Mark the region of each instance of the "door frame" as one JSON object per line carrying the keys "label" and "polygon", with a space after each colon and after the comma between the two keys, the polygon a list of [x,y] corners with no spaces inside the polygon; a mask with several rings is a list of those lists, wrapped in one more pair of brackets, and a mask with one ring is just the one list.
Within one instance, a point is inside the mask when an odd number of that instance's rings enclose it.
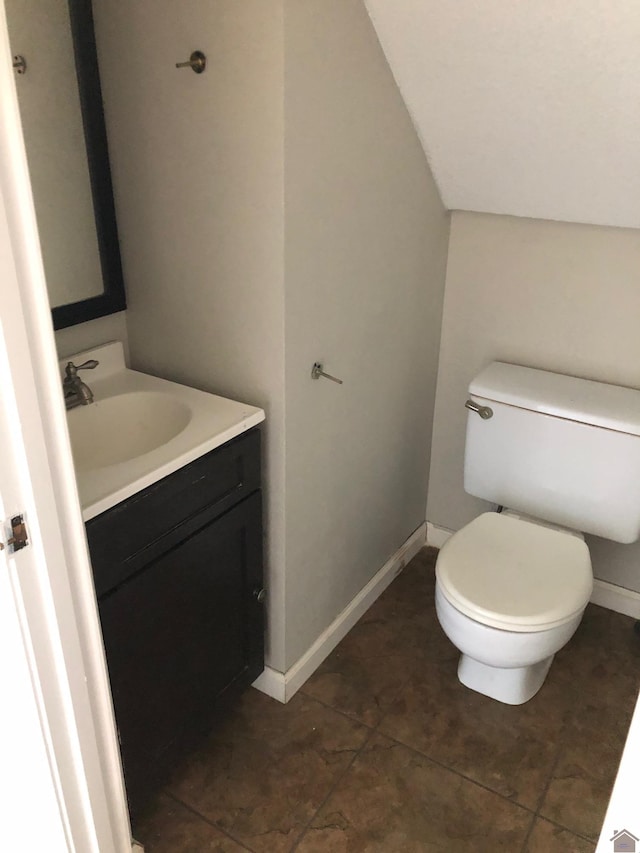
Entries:
{"label": "door frame", "polygon": [[[4,696],[11,696],[11,704],[3,713],[3,733],[8,742],[32,742],[38,749],[33,768],[34,784],[26,803],[19,783],[25,769],[16,764],[0,768],[0,778],[9,798],[3,805],[18,818],[0,827],[0,847],[15,850],[47,849],[97,853],[131,852],[131,836],[118,745],[90,564],[73,467],[40,247],[18,108],[4,3],[0,3],[0,282],[0,377],[2,381],[2,406],[0,410],[0,505],[4,548],[0,553],[0,586],[3,592],[6,639],[12,645],[2,665]],[[6,519],[17,512],[25,515],[31,543],[15,554],[7,544]],[[44,847],[33,843],[45,826],[52,833]],[[21,826],[20,838],[6,836]],[[10,752],[18,762],[20,752]]]}

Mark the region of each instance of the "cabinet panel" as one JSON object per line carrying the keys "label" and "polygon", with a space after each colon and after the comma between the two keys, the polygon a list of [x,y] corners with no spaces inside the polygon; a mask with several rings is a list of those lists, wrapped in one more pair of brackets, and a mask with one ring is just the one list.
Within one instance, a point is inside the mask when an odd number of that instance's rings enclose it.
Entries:
{"label": "cabinet panel", "polygon": [[99,608],[129,798],[132,811],[190,741],[210,723],[217,698],[232,685],[245,686],[255,679],[263,668],[263,608],[253,592],[262,586],[261,497],[257,491],[225,514],[210,521],[152,561],[114,591],[100,599]]}

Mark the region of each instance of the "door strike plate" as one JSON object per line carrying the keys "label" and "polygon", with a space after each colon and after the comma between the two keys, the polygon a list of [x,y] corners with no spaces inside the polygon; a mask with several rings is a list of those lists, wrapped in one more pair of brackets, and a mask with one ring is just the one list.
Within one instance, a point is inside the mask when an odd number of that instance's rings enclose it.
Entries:
{"label": "door strike plate", "polygon": [[23,514],[14,516],[10,520],[10,537],[7,541],[10,553],[14,553],[26,547],[29,543],[28,533]]}

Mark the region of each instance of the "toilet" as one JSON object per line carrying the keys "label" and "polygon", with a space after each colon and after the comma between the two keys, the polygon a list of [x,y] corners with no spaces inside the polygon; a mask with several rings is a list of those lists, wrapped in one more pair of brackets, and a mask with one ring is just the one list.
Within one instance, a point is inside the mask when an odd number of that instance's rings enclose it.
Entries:
{"label": "toilet", "polygon": [[436,567],[436,612],[443,631],[461,652],[457,675],[462,684],[503,703],[517,705],[530,700],[542,686],[555,655],[575,633],[592,592],[593,580],[589,551],[582,533],[590,533],[621,543],[632,543],[640,537],[640,391],[495,361],[470,382],[465,450],[464,491],[498,505],[498,511],[483,513],[451,536],[439,552]]}

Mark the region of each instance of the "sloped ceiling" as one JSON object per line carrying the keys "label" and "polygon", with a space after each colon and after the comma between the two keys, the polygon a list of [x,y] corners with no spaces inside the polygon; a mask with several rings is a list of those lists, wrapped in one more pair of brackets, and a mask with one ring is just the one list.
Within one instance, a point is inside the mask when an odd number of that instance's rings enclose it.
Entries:
{"label": "sloped ceiling", "polygon": [[365,0],[378,36],[420,136],[447,208],[576,222],[640,228],[640,0]]}

